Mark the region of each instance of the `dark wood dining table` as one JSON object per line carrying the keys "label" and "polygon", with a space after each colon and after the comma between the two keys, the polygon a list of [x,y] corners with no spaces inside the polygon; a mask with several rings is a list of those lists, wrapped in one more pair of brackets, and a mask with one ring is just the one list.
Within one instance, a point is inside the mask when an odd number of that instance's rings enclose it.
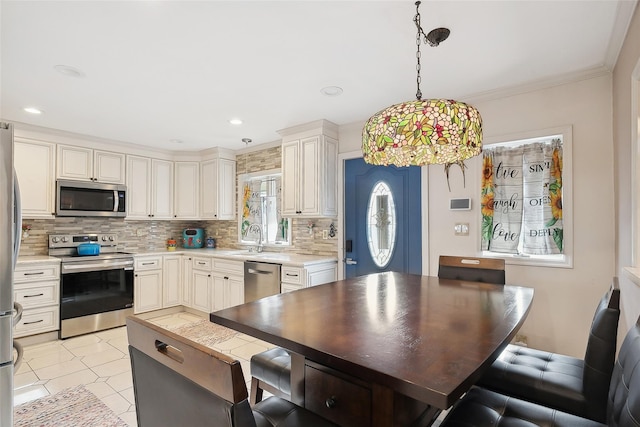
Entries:
{"label": "dark wood dining table", "polygon": [[386,272],[348,279],[269,297],[211,313],[211,321],[287,349],[292,355],[291,394],[292,401],[313,410],[343,426],[380,426],[429,425],[440,410],[448,408],[470,388],[516,334],[530,310],[534,292],[532,288],[443,279],[435,277]]}

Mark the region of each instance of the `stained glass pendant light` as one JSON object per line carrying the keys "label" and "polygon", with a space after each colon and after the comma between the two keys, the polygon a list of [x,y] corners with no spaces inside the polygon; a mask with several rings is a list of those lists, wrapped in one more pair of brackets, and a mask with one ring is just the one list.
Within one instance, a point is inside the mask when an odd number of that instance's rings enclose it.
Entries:
{"label": "stained glass pendant light", "polygon": [[443,28],[438,28],[426,35],[421,27],[419,8],[421,2],[417,0],[414,21],[417,28],[416,42],[417,46],[417,85],[416,100],[393,105],[373,115],[365,124],[363,131],[362,149],[364,159],[368,164],[406,166],[415,165],[444,164],[446,173],[452,164],[459,164],[464,173],[464,160],[481,153],[482,137],[482,119],[477,109],[465,103],[447,99],[423,99],[420,87],[421,78],[420,47],[422,41],[434,47],[447,38],[450,30]]}

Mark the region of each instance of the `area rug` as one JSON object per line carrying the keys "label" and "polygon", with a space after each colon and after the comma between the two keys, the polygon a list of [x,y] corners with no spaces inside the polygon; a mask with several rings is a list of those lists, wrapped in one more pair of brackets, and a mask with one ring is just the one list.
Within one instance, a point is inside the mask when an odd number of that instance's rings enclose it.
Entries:
{"label": "area rug", "polygon": [[14,408],[14,427],[58,427],[63,426],[86,427],[127,427],[127,424],[93,394],[82,385],[63,390],[55,394],[27,402]]}
{"label": "area rug", "polygon": [[167,327],[167,329],[181,336],[183,336],[207,347],[211,347],[216,344],[230,339],[239,334],[237,331],[215,324],[206,319],[176,327]]}

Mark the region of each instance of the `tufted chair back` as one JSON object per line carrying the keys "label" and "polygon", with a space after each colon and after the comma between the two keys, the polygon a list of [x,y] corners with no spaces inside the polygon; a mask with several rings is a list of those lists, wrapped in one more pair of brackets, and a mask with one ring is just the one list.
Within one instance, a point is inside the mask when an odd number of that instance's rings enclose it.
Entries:
{"label": "tufted chair back", "polygon": [[[619,303],[620,293],[616,277],[615,279],[609,292],[603,296],[595,313],[592,323],[584,360],[583,377],[583,393],[587,402],[602,402],[606,401],[615,360],[617,331],[620,313]],[[601,420],[605,418],[605,405],[590,405],[587,409],[587,414],[589,418]]]}
{"label": "tufted chair back", "polygon": [[607,425],[610,427],[638,427],[640,418],[640,317],[635,325],[628,332],[624,340],[619,353],[617,362],[615,364],[609,390],[608,402]]}

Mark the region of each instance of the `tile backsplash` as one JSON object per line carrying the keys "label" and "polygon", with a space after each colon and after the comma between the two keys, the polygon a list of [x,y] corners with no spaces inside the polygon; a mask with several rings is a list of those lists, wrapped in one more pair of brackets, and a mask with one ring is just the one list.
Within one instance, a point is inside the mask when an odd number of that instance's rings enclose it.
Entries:
{"label": "tile backsplash", "polygon": [[[122,251],[149,251],[166,249],[166,242],[171,237],[179,239],[184,228],[196,227],[205,229],[205,235],[214,237],[218,248],[241,248],[237,241],[237,221],[137,221],[109,218],[64,217],[52,219],[26,219],[22,222],[31,226],[28,237],[23,237],[20,252],[20,256],[37,255],[46,255],[48,251],[48,234],[114,233],[118,235],[119,243]],[[303,254],[337,257],[337,238],[323,239],[323,230],[328,230],[332,219],[292,219],[292,229],[293,243],[290,247],[266,248],[270,251],[282,251]],[[307,224],[310,220],[314,223],[313,234],[309,234]]]}

